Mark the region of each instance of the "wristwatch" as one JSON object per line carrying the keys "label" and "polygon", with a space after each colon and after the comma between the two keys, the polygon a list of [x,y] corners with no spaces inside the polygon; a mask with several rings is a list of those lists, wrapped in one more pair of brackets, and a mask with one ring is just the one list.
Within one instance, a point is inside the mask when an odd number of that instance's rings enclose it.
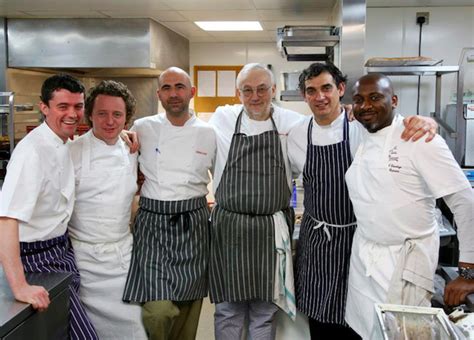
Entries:
{"label": "wristwatch", "polygon": [[474,280],[474,268],[460,267],[459,268],[459,276],[465,279],[472,280]]}

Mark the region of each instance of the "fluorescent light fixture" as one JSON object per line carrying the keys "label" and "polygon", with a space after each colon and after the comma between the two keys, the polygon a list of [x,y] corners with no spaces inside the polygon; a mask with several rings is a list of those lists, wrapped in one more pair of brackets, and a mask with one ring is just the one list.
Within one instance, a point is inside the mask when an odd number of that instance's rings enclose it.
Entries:
{"label": "fluorescent light fixture", "polygon": [[206,31],[262,31],[263,29],[258,21],[195,21],[195,24],[199,26],[202,29]]}

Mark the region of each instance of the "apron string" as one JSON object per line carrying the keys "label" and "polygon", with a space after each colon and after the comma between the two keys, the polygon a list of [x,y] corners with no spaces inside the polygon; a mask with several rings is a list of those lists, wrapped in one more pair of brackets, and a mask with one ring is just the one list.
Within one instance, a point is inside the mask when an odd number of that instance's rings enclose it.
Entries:
{"label": "apron string", "polygon": [[324,221],[320,221],[308,214],[307,216],[309,216],[316,224],[313,228],[313,230],[319,229],[319,228],[323,227],[323,230],[326,234],[328,238],[328,241],[331,241],[332,237],[331,233],[327,227],[342,228],[350,227],[353,226],[357,225],[357,222],[342,225],[332,224]]}
{"label": "apron string", "polygon": [[312,145],[312,135],[313,119],[315,118],[311,118],[309,122],[307,133],[307,141],[308,145]]}

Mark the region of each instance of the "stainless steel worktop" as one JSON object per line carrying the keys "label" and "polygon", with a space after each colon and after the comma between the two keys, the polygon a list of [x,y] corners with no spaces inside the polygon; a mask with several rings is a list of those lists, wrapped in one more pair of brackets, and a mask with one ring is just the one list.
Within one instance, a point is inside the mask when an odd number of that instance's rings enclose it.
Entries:
{"label": "stainless steel worktop", "polygon": [[29,304],[16,301],[14,298],[2,269],[0,268],[0,339],[63,339],[67,338],[68,331],[69,309],[69,291],[68,286],[71,280],[71,274],[65,273],[49,273],[27,274],[27,281],[31,284],[43,286],[49,293],[51,303],[47,310],[43,312],[37,312]]}

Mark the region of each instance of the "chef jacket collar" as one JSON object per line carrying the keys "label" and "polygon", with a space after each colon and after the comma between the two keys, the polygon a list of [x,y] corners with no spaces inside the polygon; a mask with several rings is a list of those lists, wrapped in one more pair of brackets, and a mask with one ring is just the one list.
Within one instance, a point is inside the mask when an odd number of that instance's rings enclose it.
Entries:
{"label": "chef jacket collar", "polygon": [[313,123],[313,127],[318,127],[322,129],[331,129],[342,124],[343,121],[346,114],[344,107],[341,104],[341,114],[328,125],[319,125],[314,118],[312,119]]}
{"label": "chef jacket collar", "polygon": [[[189,119],[185,122],[184,126],[190,125],[195,121],[196,117],[195,112],[191,109],[189,109],[189,112],[191,116],[190,119]],[[174,126],[168,119],[166,113],[163,115],[164,119],[164,123],[169,126]]]}
{"label": "chef jacket collar", "polygon": [[97,138],[94,134],[91,128],[89,131],[90,135],[91,133],[91,138],[94,143],[96,143],[110,147],[117,145],[121,140],[120,133],[119,135],[116,142],[112,145],[107,144],[106,142],[101,139]]}
{"label": "chef jacket collar", "polygon": [[45,121],[43,124],[38,127],[38,130],[39,128],[41,133],[48,141],[52,142],[55,147],[59,147],[64,145],[69,142],[69,138],[65,143],[48,125]]}

